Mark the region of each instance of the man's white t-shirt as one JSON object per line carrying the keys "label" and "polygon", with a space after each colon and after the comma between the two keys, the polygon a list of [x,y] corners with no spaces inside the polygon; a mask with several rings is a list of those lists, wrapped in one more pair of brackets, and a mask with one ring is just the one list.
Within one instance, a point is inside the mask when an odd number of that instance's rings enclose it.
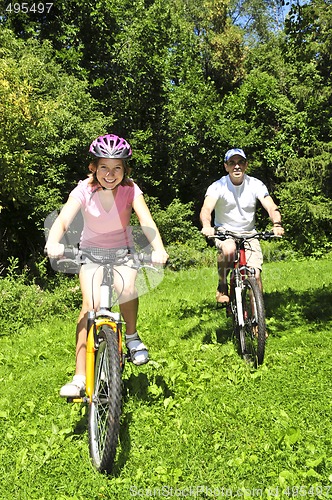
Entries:
{"label": "man's white t-shirt", "polygon": [[255,215],[257,199],[261,199],[269,195],[268,190],[264,183],[257,179],[249,176],[245,174],[244,179],[241,185],[237,186],[232,183],[229,174],[216,181],[207,189],[206,196],[209,196],[217,200],[215,208],[215,218],[214,222],[215,226],[221,226],[228,230],[235,232],[246,232],[255,230]]}

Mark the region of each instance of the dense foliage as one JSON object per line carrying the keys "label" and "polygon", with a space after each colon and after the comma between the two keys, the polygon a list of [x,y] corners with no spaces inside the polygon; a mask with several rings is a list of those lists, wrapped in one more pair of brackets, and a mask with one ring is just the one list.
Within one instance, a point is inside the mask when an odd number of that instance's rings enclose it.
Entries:
{"label": "dense foliage", "polygon": [[[42,225],[46,215],[61,204],[76,181],[85,175],[87,146],[96,135],[109,131],[123,135],[131,142],[134,150],[133,175],[146,194],[155,198],[166,221],[158,220],[165,227],[174,207],[169,205],[176,199],[178,211],[191,212],[191,225],[199,225],[197,216],[208,184],[224,174],[222,158],[226,149],[233,146],[243,146],[250,158],[250,173],[265,181],[282,210],[288,237],[295,249],[306,255],[319,255],[330,249],[332,224],[331,121],[331,71],[332,9],[330,0],[316,0],[292,5],[284,22],[281,2],[257,0],[238,2],[231,0],[162,0],[114,1],[57,0],[48,12],[16,12],[3,9],[0,13],[0,115],[1,119],[0,144],[1,265],[5,267],[9,256],[19,256],[22,266],[41,254],[43,243]],[[171,232],[180,233],[178,226]]]}

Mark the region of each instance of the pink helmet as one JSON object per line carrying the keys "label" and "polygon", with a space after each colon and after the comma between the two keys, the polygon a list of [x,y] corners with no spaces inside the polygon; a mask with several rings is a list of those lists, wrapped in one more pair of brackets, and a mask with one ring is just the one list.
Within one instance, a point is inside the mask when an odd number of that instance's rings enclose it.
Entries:
{"label": "pink helmet", "polygon": [[96,139],[91,143],[89,151],[94,155],[98,157],[106,158],[119,159],[127,159],[132,156],[132,152],[131,148],[129,144],[125,139],[121,138],[116,135],[106,134],[108,135],[101,136]]}

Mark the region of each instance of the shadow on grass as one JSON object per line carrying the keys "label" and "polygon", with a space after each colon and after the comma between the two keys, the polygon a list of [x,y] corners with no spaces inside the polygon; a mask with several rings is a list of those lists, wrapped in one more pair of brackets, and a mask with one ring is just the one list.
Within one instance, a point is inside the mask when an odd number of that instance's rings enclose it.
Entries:
{"label": "shadow on grass", "polygon": [[[212,300],[203,300],[194,304],[181,302],[177,316],[180,321],[185,321],[190,318],[197,320],[197,324],[187,329],[181,337],[183,340],[187,340],[199,335],[204,334],[203,339],[203,344],[218,343],[223,344],[230,340],[232,333],[232,327],[231,323],[226,316],[226,309],[219,306]],[[214,327],[218,324],[217,328]]]}
{"label": "shadow on grass", "polygon": [[227,321],[227,323],[216,329],[209,329],[205,334],[202,340],[202,344],[214,344],[216,343],[221,344],[225,344],[233,338],[233,334],[232,323],[231,321]]}
{"label": "shadow on grass", "polygon": [[120,476],[125,465],[126,465],[131,448],[130,428],[130,424],[132,420],[132,412],[128,412],[121,420],[120,430],[119,435],[119,444],[118,446],[119,452],[113,467],[113,473],[109,476],[111,480],[113,477],[118,477]]}
{"label": "shadow on grass", "polygon": [[324,328],[326,324],[332,320],[332,284],[321,288],[311,289],[299,292],[293,289],[284,290],[280,292],[264,293],[264,299],[267,319],[273,319],[274,330],[284,331],[290,327],[305,323],[308,325],[312,324],[316,328],[320,326]]}
{"label": "shadow on grass", "polygon": [[174,396],[174,394],[169,388],[163,377],[161,375],[153,376],[153,380],[150,380],[146,373],[141,372],[137,375],[132,373],[128,379],[124,380],[124,399],[127,400],[131,398],[135,398],[152,404],[156,401],[156,397],[148,391],[150,386],[154,386],[159,389],[158,394],[158,398],[162,398],[165,399],[169,397]]}
{"label": "shadow on grass", "polygon": [[76,437],[77,438],[82,435],[87,431],[88,425],[88,411],[86,411],[76,423],[72,433],[72,435]]}
{"label": "shadow on grass", "polygon": [[[291,328],[302,325],[316,330],[325,329],[328,322],[332,321],[332,284],[321,288],[317,288],[299,292],[290,288],[280,292],[264,293],[264,302],[267,321],[273,321],[273,326],[268,325],[268,331],[276,335]],[[225,319],[226,314],[221,309],[219,312],[222,316],[220,320],[220,327],[215,330],[211,328],[205,332],[203,343],[218,343],[222,344],[234,338],[233,332],[232,321],[229,317]],[[210,318],[213,318],[214,313],[212,309]]]}
{"label": "shadow on grass", "polygon": [[[123,385],[122,404],[125,405],[128,400],[134,398],[147,402],[148,404],[152,404],[159,398],[165,399],[174,395],[161,375],[153,376],[153,380],[149,380],[147,374],[141,372],[137,374],[131,373],[128,379],[123,379]],[[122,413],[119,436],[118,455],[114,463],[113,470],[109,477],[118,477],[121,473],[128,459],[131,447],[130,428],[130,424],[132,420],[132,411]],[[78,439],[87,432],[88,426],[88,409],[75,424],[73,431],[69,435],[73,439]],[[152,385],[156,388],[159,396],[149,393],[149,387]]]}
{"label": "shadow on grass", "polygon": [[[298,291],[290,288],[279,292],[264,293],[264,301],[268,326],[268,331],[274,335],[300,325],[317,330],[326,329],[326,324],[332,320],[332,285],[325,285],[320,288],[314,288],[302,291]],[[186,304],[182,303],[179,312],[179,320],[185,320],[188,318],[197,317],[197,323],[182,335],[182,340],[190,339],[203,333],[202,344],[211,344],[215,343],[224,344],[234,339],[232,319],[226,317],[225,309],[219,308],[211,301],[203,300],[195,304]]]}
{"label": "shadow on grass", "polygon": [[[149,404],[153,404],[156,400],[156,396],[150,394],[149,390],[150,384],[160,389],[158,398],[164,399],[175,395],[169,388],[163,377],[159,375],[153,377],[153,380],[150,380],[146,373],[141,372],[138,374],[131,373],[128,379],[123,379],[123,404],[125,405],[128,400],[135,398],[146,402]],[[132,419],[132,412],[128,411],[122,416],[121,421],[119,437],[119,453],[113,468],[113,473],[109,477],[119,477],[128,459],[131,447],[130,426]]]}

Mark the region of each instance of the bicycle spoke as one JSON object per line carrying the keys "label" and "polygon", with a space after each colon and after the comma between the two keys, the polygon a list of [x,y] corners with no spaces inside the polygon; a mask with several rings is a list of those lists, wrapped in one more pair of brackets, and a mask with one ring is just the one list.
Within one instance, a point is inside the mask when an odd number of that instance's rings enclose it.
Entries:
{"label": "bicycle spoke", "polygon": [[264,305],[262,293],[255,278],[247,278],[244,283],[244,287],[242,297],[242,302],[244,318],[244,326],[240,329],[241,349],[243,357],[247,360],[253,362],[255,366],[262,364],[264,359],[266,331]]}
{"label": "bicycle spoke", "polygon": [[105,326],[100,333],[101,342],[96,356],[95,377],[95,388],[90,409],[89,427],[90,449],[91,458],[96,468],[100,471],[110,472],[114,460],[118,438],[120,422],[121,406],[121,369],[118,349],[117,336],[110,327]]}
{"label": "bicycle spoke", "polygon": [[233,315],[233,325],[235,336],[238,340],[241,354],[245,360],[254,362],[256,367],[263,363],[265,351],[266,333],[266,329],[264,305],[262,292],[255,277],[255,269],[248,267],[246,253],[248,249],[248,241],[250,246],[250,241],[254,239],[260,240],[261,239],[266,240],[282,236],[280,235],[275,235],[274,232],[255,232],[249,235],[242,235],[226,230],[222,227],[216,227],[214,236],[209,236],[209,238],[217,240],[224,241],[230,238],[234,240],[236,246],[234,263],[230,279],[230,305],[227,311],[227,315]]}

